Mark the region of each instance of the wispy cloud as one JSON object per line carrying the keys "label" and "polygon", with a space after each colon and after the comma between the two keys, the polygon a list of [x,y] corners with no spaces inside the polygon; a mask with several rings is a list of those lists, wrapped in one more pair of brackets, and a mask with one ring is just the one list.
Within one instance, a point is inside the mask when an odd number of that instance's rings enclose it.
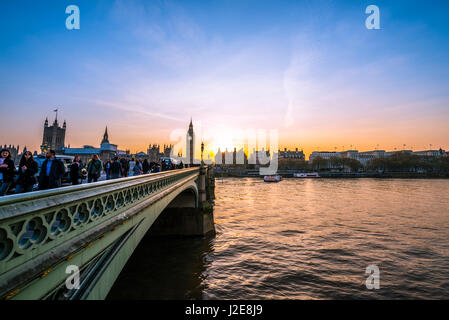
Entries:
{"label": "wispy cloud", "polygon": [[124,111],[147,116],[160,118],[185,123],[187,119],[183,118],[180,118],[168,115],[164,113],[155,112],[151,111],[147,111],[152,109],[151,106],[145,105],[140,105],[124,103],[108,101],[100,100],[88,100],[86,101],[94,105],[110,107]]}

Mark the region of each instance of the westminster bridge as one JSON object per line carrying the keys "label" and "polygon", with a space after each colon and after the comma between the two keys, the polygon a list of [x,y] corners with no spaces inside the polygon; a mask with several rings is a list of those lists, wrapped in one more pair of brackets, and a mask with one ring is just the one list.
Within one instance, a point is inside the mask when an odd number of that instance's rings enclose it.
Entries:
{"label": "westminster bridge", "polygon": [[145,234],[199,236],[215,232],[212,207],[214,186],[212,169],[205,167],[192,168],[175,170],[42,191],[8,196],[0,198],[0,298],[5,299],[67,299],[72,300],[95,299],[104,299],[124,266]]}

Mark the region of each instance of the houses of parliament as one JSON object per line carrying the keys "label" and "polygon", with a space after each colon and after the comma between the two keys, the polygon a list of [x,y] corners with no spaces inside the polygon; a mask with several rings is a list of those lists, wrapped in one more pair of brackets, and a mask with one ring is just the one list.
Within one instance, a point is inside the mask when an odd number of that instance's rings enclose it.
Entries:
{"label": "houses of parliament", "polygon": [[[168,145],[150,144],[147,149],[147,152],[142,152],[135,154],[131,154],[129,150],[120,150],[116,144],[110,143],[109,138],[108,128],[106,127],[99,147],[88,145],[73,149],[70,145],[66,146],[65,144],[67,124],[64,119],[62,127],[58,121],[56,112],[56,116],[51,126],[47,117],[45,120],[43,130],[42,142],[40,146],[40,150],[41,154],[45,154],[49,150],[55,150],[57,155],[80,156],[82,161],[86,162],[95,154],[99,156],[103,161],[112,159],[117,156],[122,157],[148,158],[148,160],[158,162],[161,157],[168,157],[172,156],[173,145],[169,144]],[[190,152],[194,147],[194,136],[192,120],[191,119],[187,134],[186,157],[193,163],[194,152]],[[7,149],[11,152],[13,161],[18,165],[21,155],[27,150],[26,146],[22,151],[19,146],[6,145],[2,148]],[[37,156],[38,154],[35,150],[33,155]]]}

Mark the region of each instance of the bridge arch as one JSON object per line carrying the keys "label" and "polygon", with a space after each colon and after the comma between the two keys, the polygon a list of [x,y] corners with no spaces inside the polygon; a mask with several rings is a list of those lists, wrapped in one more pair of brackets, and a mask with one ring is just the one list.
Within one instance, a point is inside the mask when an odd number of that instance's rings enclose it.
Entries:
{"label": "bridge arch", "polygon": [[178,193],[174,199],[170,202],[166,208],[198,208],[199,193],[196,184],[193,186],[188,186],[186,187]]}
{"label": "bridge arch", "polygon": [[159,236],[190,236],[201,235],[203,231],[203,225],[202,212],[199,206],[199,191],[196,183],[187,184],[175,192],[174,192],[168,204],[162,209],[146,232],[144,237],[149,238]]}

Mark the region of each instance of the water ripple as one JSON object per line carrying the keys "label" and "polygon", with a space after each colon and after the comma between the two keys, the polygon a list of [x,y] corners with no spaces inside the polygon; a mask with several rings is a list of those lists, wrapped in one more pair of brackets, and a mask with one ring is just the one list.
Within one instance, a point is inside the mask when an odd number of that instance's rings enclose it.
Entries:
{"label": "water ripple", "polygon": [[[132,258],[124,273],[127,282],[118,286],[127,294],[113,293],[110,298],[131,298],[130,286],[140,286],[136,298],[177,299],[442,299],[449,298],[449,192],[449,180],[340,179],[304,180],[286,179],[276,184],[268,184],[254,178],[240,179],[217,179],[215,215],[217,236],[209,241],[188,239],[154,242]],[[380,290],[368,290],[365,285],[366,267],[374,264],[380,268]]]}

